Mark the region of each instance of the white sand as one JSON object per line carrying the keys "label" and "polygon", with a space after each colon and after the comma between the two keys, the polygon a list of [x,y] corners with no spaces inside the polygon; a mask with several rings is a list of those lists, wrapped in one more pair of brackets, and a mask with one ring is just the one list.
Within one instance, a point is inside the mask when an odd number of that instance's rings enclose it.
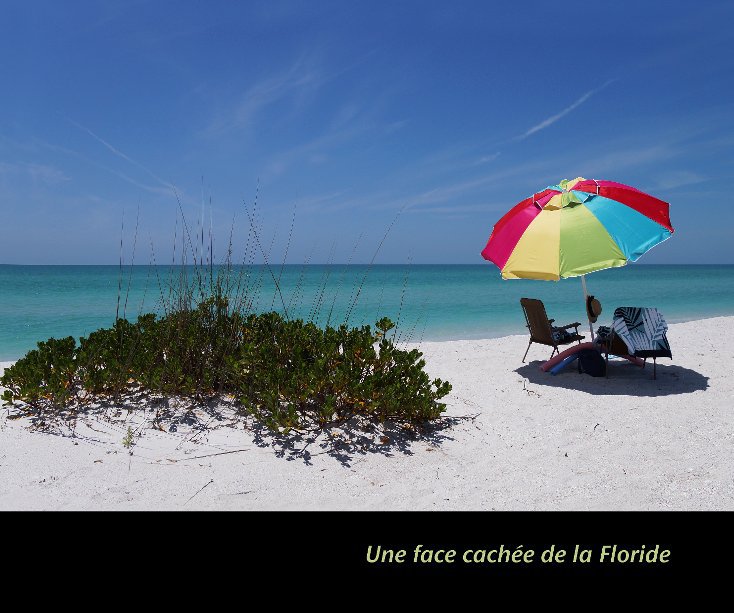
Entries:
{"label": "white sand", "polygon": [[0,509],[188,509],[557,510],[653,510],[734,509],[734,316],[672,325],[668,334],[674,358],[659,360],[657,381],[652,380],[651,364],[644,369],[616,361],[610,366],[610,379],[588,377],[570,368],[554,377],[537,369],[551,351],[534,344],[524,366],[520,361],[528,341],[526,336],[422,344],[429,373],[452,381],[447,416],[476,416],[417,440],[396,436],[387,444],[340,456],[319,445],[324,437],[308,446],[310,457],[273,447],[271,436],[259,441],[241,425],[200,432],[182,427],[175,433],[144,428],[131,457],[121,443],[129,423],[138,423],[124,412],[114,424],[95,418],[77,426],[76,437],[31,432],[26,419],[7,420],[8,410],[0,410]]}

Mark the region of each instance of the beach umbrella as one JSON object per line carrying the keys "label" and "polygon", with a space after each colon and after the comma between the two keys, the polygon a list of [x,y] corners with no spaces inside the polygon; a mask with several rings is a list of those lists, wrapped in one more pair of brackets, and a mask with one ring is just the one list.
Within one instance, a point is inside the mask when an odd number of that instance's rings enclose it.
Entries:
{"label": "beach umbrella", "polygon": [[[598,270],[623,266],[629,261],[636,261],[648,250],[670,237],[674,231],[669,218],[669,204],[630,186],[606,180],[578,178],[550,186],[518,203],[495,224],[482,256],[498,266],[504,279],[529,279],[552,280],[580,276],[585,300],[588,296],[584,275]],[[593,329],[590,316],[589,324],[593,341]]]}

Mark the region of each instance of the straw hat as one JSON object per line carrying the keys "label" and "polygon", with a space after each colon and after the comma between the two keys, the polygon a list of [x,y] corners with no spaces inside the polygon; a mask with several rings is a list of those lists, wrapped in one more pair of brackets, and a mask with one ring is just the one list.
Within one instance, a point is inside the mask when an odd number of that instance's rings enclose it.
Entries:
{"label": "straw hat", "polygon": [[602,312],[602,308],[601,304],[592,294],[587,297],[586,305],[588,318],[590,322],[595,323],[598,317]]}

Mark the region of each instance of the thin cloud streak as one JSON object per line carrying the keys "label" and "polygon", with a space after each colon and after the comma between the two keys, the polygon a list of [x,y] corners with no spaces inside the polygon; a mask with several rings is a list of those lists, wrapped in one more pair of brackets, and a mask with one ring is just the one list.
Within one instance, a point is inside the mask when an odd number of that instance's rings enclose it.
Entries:
{"label": "thin cloud streak", "polygon": [[[315,52],[303,54],[288,68],[276,74],[268,76],[255,83],[238,96],[238,100],[231,106],[218,112],[210,121],[208,126],[199,135],[208,138],[213,138],[234,130],[244,130],[255,125],[257,117],[274,104],[289,99],[293,102],[296,115],[300,110],[306,95],[315,93],[326,84],[339,78],[360,66],[370,57],[378,53],[376,49],[364,54],[349,64],[331,71],[326,70]],[[392,127],[393,130],[399,129],[407,122],[398,120]]]}
{"label": "thin cloud streak", "polygon": [[342,201],[338,201],[331,205],[324,206],[319,209],[320,213],[328,214],[347,209],[392,210],[397,208],[404,207],[406,211],[421,211],[427,208],[434,208],[442,203],[455,201],[477,190],[504,183],[509,178],[517,176],[530,176],[541,175],[543,170],[556,163],[556,160],[536,160],[531,162],[516,165],[484,175],[440,187],[413,193],[407,193],[401,196],[392,191],[382,191]]}
{"label": "thin cloud streak", "polygon": [[175,186],[159,177],[144,165],[131,158],[127,155],[103,139],[86,127],[67,117],[68,121],[81,130],[86,132],[113,153],[130,163],[136,166],[148,174],[162,185],[168,189],[175,190]]}
{"label": "thin cloud streak", "polygon": [[503,203],[483,204],[476,204],[449,206],[439,206],[420,208],[407,209],[408,213],[433,214],[455,214],[480,213],[500,211],[505,211],[509,208],[507,203]]}
{"label": "thin cloud streak", "polygon": [[[107,166],[87,157],[79,152],[69,148],[57,145],[38,139],[35,141],[42,146],[53,151],[57,151],[77,158],[95,167],[108,172],[129,183],[153,194],[170,197],[173,193],[174,186],[168,184],[163,181],[163,187],[148,185],[136,180],[121,172]],[[185,200],[184,196],[179,192],[182,201]]]}
{"label": "thin cloud streak", "polygon": [[50,165],[35,163],[12,163],[0,162],[0,176],[5,175],[15,175],[19,174],[28,176],[33,182],[42,182],[48,184],[56,184],[72,180],[64,172]]}
{"label": "thin cloud streak", "polygon": [[580,106],[595,94],[601,91],[617,79],[611,79],[598,88],[590,91],[584,94],[572,104],[560,112],[546,119],[529,129],[523,134],[516,137],[512,140],[520,141],[525,139],[533,134],[546,128],[552,125],[571,112]]}
{"label": "thin cloud streak", "polygon": [[[606,144],[606,151],[598,153],[596,148],[570,151],[563,155],[550,158],[537,158],[497,169],[493,172],[436,187],[399,195],[392,191],[384,191],[345,200],[334,199],[331,204],[325,202],[319,209],[320,213],[334,212],[348,208],[364,208],[372,210],[393,209],[404,206],[407,212],[430,212],[435,214],[470,213],[462,208],[470,205],[462,200],[468,196],[476,199],[486,197],[488,189],[498,188],[505,192],[503,184],[519,179],[516,191],[509,195],[506,204],[496,209],[488,205],[487,211],[505,210],[531,194],[534,189],[541,189],[547,184],[557,183],[560,179],[578,176],[615,178],[623,176],[625,170],[631,167],[651,167],[664,161],[676,158],[685,151],[686,131],[672,138],[665,134],[648,135],[643,139],[623,139]],[[645,145],[642,141],[653,141],[657,144]],[[525,181],[529,177],[536,177],[536,180]],[[528,193],[522,193],[524,185]]]}
{"label": "thin cloud streak", "polygon": [[486,164],[495,160],[500,156],[500,152],[495,153],[490,155],[483,156],[477,160],[473,164],[474,166]]}
{"label": "thin cloud streak", "polygon": [[397,130],[402,129],[407,122],[402,121],[386,123],[375,117],[373,110],[354,103],[346,105],[340,110],[325,131],[312,139],[280,152],[275,155],[266,166],[264,180],[271,180],[285,172],[298,160],[314,164],[319,164],[328,161],[332,150],[336,148],[361,137],[369,137],[373,143],[383,137],[389,136]]}
{"label": "thin cloud streak", "polygon": [[233,130],[243,129],[251,126],[259,113],[269,106],[283,99],[303,91],[310,87],[318,89],[328,78],[313,66],[313,62],[301,57],[287,70],[277,75],[268,77],[253,85],[241,96],[235,106],[215,117],[208,127],[204,132],[205,136],[214,137]]}

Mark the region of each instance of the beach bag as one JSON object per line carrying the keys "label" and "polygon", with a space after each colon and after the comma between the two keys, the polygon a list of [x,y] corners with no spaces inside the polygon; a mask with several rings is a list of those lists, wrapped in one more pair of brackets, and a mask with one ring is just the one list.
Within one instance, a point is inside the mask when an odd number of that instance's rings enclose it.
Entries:
{"label": "beach bag", "polygon": [[568,330],[560,328],[552,327],[552,336],[554,341],[559,344],[564,344],[568,343],[573,336]]}
{"label": "beach bag", "polygon": [[602,377],[606,375],[606,363],[604,358],[600,352],[592,349],[583,349],[578,354],[578,369],[579,373],[585,373],[595,377]]}

